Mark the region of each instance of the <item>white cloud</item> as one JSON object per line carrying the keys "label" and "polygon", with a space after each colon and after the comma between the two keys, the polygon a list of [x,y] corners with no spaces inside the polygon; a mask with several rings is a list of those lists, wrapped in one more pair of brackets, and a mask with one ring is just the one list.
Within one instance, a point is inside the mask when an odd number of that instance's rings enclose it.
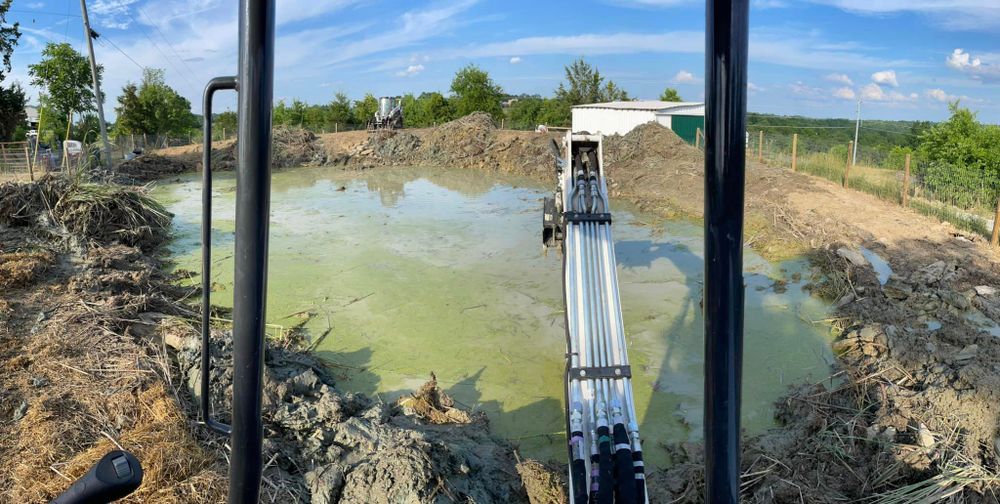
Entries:
{"label": "white cloud", "polygon": [[849,87],[842,87],[834,90],[833,92],[833,96],[840,99],[849,100],[856,100],[856,95],[854,90]]}
{"label": "white cloud", "polygon": [[404,70],[402,70],[396,73],[397,76],[404,76],[404,77],[417,75],[426,69],[422,64],[417,64],[415,65],[410,65]]}
{"label": "white cloud", "polygon": [[752,93],[761,92],[765,90],[765,88],[759,86],[752,82],[748,82],[747,87],[749,92]]}
{"label": "white cloud", "polygon": [[973,79],[991,83],[996,82],[1000,82],[1000,65],[982,61],[984,57],[993,57],[1000,58],[998,55],[978,56],[974,57],[969,53],[960,48],[956,48],[946,59],[946,65],[956,70],[969,76]]}
{"label": "white cloud", "polygon": [[751,7],[758,9],[783,8],[790,6],[785,0],[754,0]]}
{"label": "white cloud", "polygon": [[805,84],[801,81],[797,81],[789,86],[792,93],[801,96],[812,99],[826,99],[827,97],[823,89]]}
{"label": "white cloud", "polygon": [[28,3],[26,6],[30,9],[40,9],[44,7],[46,5],[42,2],[31,2],[33,3]]}
{"label": "white cloud", "polygon": [[877,84],[881,84],[888,85],[894,87],[899,87],[895,71],[890,69],[873,73],[871,77],[873,82]]}
{"label": "white cloud", "polygon": [[861,87],[860,94],[862,100],[880,102],[904,102],[916,100],[919,97],[917,93],[904,94],[895,90],[885,91],[877,84],[871,83]]}
{"label": "white cloud", "polygon": [[1000,25],[1000,3],[995,0],[811,0],[812,2],[834,6],[855,13],[871,15],[881,15],[908,12],[924,15],[933,23],[947,29],[975,31],[991,31]]}
{"label": "white cloud", "polygon": [[131,26],[134,19],[130,14],[131,6],[139,0],[96,0],[90,5],[89,12],[94,18],[99,26],[117,29],[125,29]]}
{"label": "white cloud", "polygon": [[510,64],[517,64],[521,62],[522,60],[522,58],[518,56],[513,56],[515,57],[511,57],[509,61]]}
{"label": "white cloud", "polygon": [[846,74],[840,73],[832,73],[825,76],[824,79],[831,82],[839,83],[844,84],[848,86],[853,86],[853,81]]}
{"label": "white cloud", "polygon": [[943,90],[944,89],[936,88],[934,89],[929,89],[925,91],[925,95],[929,98],[939,101],[944,102],[948,102],[953,101],[959,97],[950,95]]}
{"label": "white cloud", "polygon": [[681,70],[673,77],[672,82],[678,84],[692,84],[698,82],[698,79],[692,73],[685,70]]}

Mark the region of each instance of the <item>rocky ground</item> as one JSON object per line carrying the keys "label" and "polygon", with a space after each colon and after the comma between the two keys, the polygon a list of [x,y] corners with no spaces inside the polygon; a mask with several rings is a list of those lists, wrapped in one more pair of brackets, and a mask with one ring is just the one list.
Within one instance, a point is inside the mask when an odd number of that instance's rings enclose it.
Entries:
{"label": "rocky ground", "polygon": [[[775,409],[781,426],[745,442],[742,493],[746,502],[934,502],[997,502],[1000,349],[988,326],[1000,320],[998,255],[983,239],[889,203],[788,169],[749,163],[747,176],[745,244],[773,259],[806,254],[814,264],[813,293],[832,301],[838,363],[823,383],[795,385]],[[66,483],[59,473],[75,475],[113,442],[133,443],[132,422],[171,432],[196,461],[165,470],[139,501],[189,502],[194,494],[219,495],[225,449],[214,436],[177,419],[190,417],[193,358],[190,312],[175,300],[195,294],[174,292],[149,255],[148,245],[161,239],[160,225],[124,197],[122,209],[106,202],[83,213],[49,183],[2,186],[0,200],[0,262],[3,353],[0,457],[16,464],[11,474],[0,474],[0,492],[19,502],[40,501]],[[563,502],[563,469],[517,459],[505,444],[491,439],[481,419],[452,408],[431,383],[400,406],[340,392],[319,363],[283,344],[268,352],[268,482],[264,490],[277,499],[357,502],[518,501]],[[301,132],[276,135],[277,168],[290,164],[323,164],[363,170],[389,165],[431,165],[516,173],[551,183],[553,165],[548,146],[555,135],[498,130],[488,117],[476,114],[437,128],[376,133],[353,132],[315,136]],[[626,199],[653,213],[699,220],[703,203],[702,154],[659,125],[650,124],[605,140],[605,159],[614,199]],[[652,502],[701,502],[703,482],[700,446],[675,446],[674,466],[649,474]],[[125,170],[139,183],[197,167],[199,150],[190,147],[161,150],[168,162],[138,161],[158,168]],[[228,385],[224,328],[216,330],[217,398],[225,397]],[[893,274],[882,280],[860,249],[863,245],[885,259]],[[232,142],[219,144],[213,169],[232,168]],[[21,463],[12,457],[38,442],[47,448]],[[98,210],[100,227],[83,216]],[[128,398],[122,405],[108,406],[107,389],[116,402]],[[68,381],[69,387],[50,387],[55,380]]]}

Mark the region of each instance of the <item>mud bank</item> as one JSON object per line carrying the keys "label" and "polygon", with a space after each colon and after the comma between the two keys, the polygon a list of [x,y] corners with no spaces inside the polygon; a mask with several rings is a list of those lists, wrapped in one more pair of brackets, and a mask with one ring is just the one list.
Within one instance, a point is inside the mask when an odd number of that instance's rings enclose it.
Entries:
{"label": "mud bank", "polygon": [[[167,232],[161,209],[135,189],[74,183],[53,177],[35,183],[0,185],[0,200],[4,208],[0,222],[0,268],[5,284],[0,293],[0,475],[0,500],[7,502],[48,502],[107,451],[120,446],[133,452],[143,463],[146,478],[138,493],[122,502],[218,502],[225,499],[227,450],[224,439],[197,425],[192,389],[197,389],[196,313],[189,304],[198,292],[177,287],[155,255]],[[270,346],[267,353],[265,499],[283,502],[529,502],[511,447],[491,437],[484,419],[454,410],[432,382],[403,406],[336,390],[331,370],[289,342]],[[231,395],[231,351],[225,329],[219,329],[212,349],[216,408],[226,420],[227,395]],[[462,423],[441,424],[439,415]]]}

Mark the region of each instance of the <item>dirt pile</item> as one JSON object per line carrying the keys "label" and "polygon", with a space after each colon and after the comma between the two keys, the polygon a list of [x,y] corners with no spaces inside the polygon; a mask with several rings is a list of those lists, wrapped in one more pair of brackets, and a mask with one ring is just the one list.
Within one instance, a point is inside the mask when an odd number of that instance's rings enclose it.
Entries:
{"label": "dirt pile", "polygon": [[[883,286],[871,266],[858,251],[837,245],[815,252],[814,261],[826,271],[815,290],[837,301],[839,339],[833,345],[839,356],[839,378],[826,383],[796,386],[776,407],[776,417],[783,426],[749,440],[744,448],[742,489],[745,502],[850,502],[879,497],[888,502],[932,502],[950,495],[957,502],[980,502],[1000,489],[998,474],[1000,410],[1000,343],[995,336],[967,322],[978,306],[984,313],[1000,305],[996,290],[1000,277],[984,276],[953,261],[926,259],[915,264],[904,264]],[[687,445],[677,458],[685,461],[654,477],[650,484],[663,499],[700,503],[703,487],[701,447]]]}
{"label": "dirt pile", "polygon": [[0,288],[13,288],[30,284],[39,276],[45,273],[54,264],[55,256],[51,251],[33,251],[27,252],[0,253]]}
{"label": "dirt pile", "polygon": [[499,171],[528,175],[548,174],[554,163],[548,145],[554,135],[521,132],[501,131],[489,114],[477,112],[434,128],[422,130],[373,131],[362,141],[333,150],[328,155],[329,164],[360,168],[379,166],[428,166]]}
{"label": "dirt pile", "polygon": [[98,184],[47,175],[35,182],[22,184],[10,183],[0,185],[0,225],[15,227],[26,226],[37,229],[58,226],[62,227],[67,238],[107,245],[119,243],[151,250],[163,242],[166,238],[172,216],[157,202],[140,191],[112,184]]}
{"label": "dirt pile", "polygon": [[[276,345],[269,345],[266,354],[264,405],[265,431],[265,459],[273,461],[265,476],[285,483],[300,502],[426,502],[449,501],[472,502],[523,502],[527,500],[520,478],[513,471],[514,457],[511,447],[490,437],[485,421],[468,423],[468,413],[444,413],[425,423],[418,417],[407,415],[397,406],[372,400],[362,395],[337,391],[331,374],[319,359]],[[227,405],[232,392],[231,340],[228,334],[218,330],[212,344],[212,398],[221,419],[228,422]],[[192,330],[187,338],[179,339],[179,360],[190,391],[195,396],[200,387],[198,339]],[[437,409],[449,402],[433,382],[421,388],[416,397],[433,394]],[[452,417],[463,422],[450,422]]]}
{"label": "dirt pile", "polygon": [[625,135],[613,135],[605,138],[603,148],[605,165],[613,198],[624,197],[638,203],[640,208],[658,211],[668,215],[678,212],[686,214],[700,214],[703,206],[704,178],[703,155],[701,151],[687,144],[671,130],[655,122],[649,122],[635,128]]}
{"label": "dirt pile", "polygon": [[447,424],[451,423],[466,424],[476,421],[486,422],[486,417],[481,413],[475,415],[455,407],[455,401],[438,386],[436,377],[432,372],[430,380],[420,387],[418,391],[407,397],[402,397],[396,402],[407,414],[411,414],[427,422],[434,424]]}
{"label": "dirt pile", "polygon": [[115,168],[111,180],[120,184],[142,184],[186,172],[195,168],[192,164],[175,158],[163,156],[151,153],[147,153],[125,162]]}
{"label": "dirt pile", "polygon": [[[320,166],[327,163],[327,153],[317,136],[312,132],[299,127],[292,127],[278,126],[272,129],[272,152],[271,165],[272,169],[277,169],[301,166]],[[212,171],[231,171],[237,168],[237,160],[238,142],[232,141],[217,149],[213,149],[212,158]],[[197,169],[201,168],[200,161]]]}

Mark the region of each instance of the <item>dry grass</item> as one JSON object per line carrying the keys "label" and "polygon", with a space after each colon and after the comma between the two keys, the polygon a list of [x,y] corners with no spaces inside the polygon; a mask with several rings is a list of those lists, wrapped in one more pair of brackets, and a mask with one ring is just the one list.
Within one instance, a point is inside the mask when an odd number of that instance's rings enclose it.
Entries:
{"label": "dry grass", "polygon": [[35,251],[31,252],[19,252],[0,254],[0,288],[14,288],[28,285],[50,268],[55,260],[55,255],[48,251]]}

